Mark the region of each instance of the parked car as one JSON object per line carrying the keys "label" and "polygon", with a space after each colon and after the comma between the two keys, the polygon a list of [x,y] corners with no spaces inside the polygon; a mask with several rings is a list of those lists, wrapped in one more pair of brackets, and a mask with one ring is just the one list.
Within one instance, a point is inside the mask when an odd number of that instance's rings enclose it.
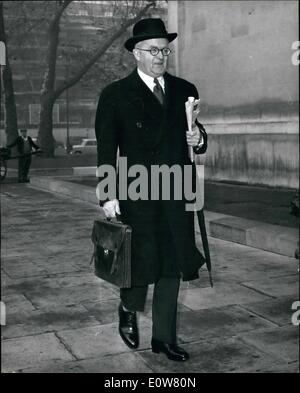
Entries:
{"label": "parked car", "polygon": [[96,154],[97,152],[97,143],[96,139],[83,139],[81,144],[79,145],[73,145],[72,149],[71,154],[75,155],[76,154]]}

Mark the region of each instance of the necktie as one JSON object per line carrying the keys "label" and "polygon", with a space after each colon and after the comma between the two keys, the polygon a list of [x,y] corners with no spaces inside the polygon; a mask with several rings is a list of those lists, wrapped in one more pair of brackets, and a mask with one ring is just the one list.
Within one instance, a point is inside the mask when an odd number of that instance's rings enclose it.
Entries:
{"label": "necktie", "polygon": [[153,91],[154,94],[157,98],[162,106],[164,105],[164,93],[162,88],[157,78],[154,78],[154,81],[155,85]]}

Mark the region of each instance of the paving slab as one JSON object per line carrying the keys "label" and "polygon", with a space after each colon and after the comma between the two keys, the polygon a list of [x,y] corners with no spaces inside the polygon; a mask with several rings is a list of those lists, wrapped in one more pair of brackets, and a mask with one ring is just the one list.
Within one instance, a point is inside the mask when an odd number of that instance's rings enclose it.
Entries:
{"label": "paving slab", "polygon": [[[12,225],[19,227],[21,226],[19,225],[23,225],[31,222],[27,219],[22,217],[10,217],[9,220],[9,224]],[[4,235],[3,236],[2,234],[3,238],[5,238]]]}
{"label": "paving slab", "polygon": [[[69,258],[69,263],[63,263],[64,254],[62,254],[59,258],[55,255],[49,256],[49,258],[45,262],[40,260],[39,263],[44,264],[45,268],[47,274],[58,274],[62,273],[71,274],[78,272],[81,270],[79,266],[75,263],[74,259]],[[60,251],[56,248],[54,252],[58,252]],[[65,248],[62,250],[65,251]]]}
{"label": "paving slab", "polygon": [[11,250],[8,252],[4,252],[4,251],[2,248],[1,262],[7,261],[11,259],[14,259],[19,257],[23,257],[27,256],[32,255],[32,251],[26,250],[27,251],[21,250]]}
{"label": "paving slab", "polygon": [[2,326],[1,333],[4,339],[16,337],[30,336],[43,333],[59,331],[69,329],[75,329],[89,326],[98,325],[99,321],[89,312],[83,306],[77,305],[73,305],[71,306],[61,307],[59,306],[52,309],[27,311],[19,309],[19,312],[7,315],[6,322],[6,326]]}
{"label": "paving slab", "polygon": [[11,292],[8,294],[5,293],[1,294],[1,299],[5,304],[6,309],[6,313],[7,315],[13,313],[25,311],[31,311],[35,310],[35,308],[31,302],[22,294],[16,293],[11,293]]}
{"label": "paving slab", "polygon": [[181,290],[179,296],[179,301],[184,305],[192,310],[197,310],[218,307],[223,307],[229,305],[252,303],[256,301],[263,301],[269,297],[261,294],[253,290],[243,287],[240,285],[226,285],[226,283],[222,283],[221,285],[216,285],[212,288],[208,287],[204,288],[198,288]]}
{"label": "paving slab", "polygon": [[[258,280],[262,277],[277,277],[291,275],[297,273],[298,269],[298,260],[292,258],[269,252],[263,252],[257,249],[209,237],[212,265],[212,270],[214,281],[223,280],[233,282],[240,282],[251,280]],[[193,281],[192,285],[202,286],[203,282],[207,282],[207,274],[204,270],[200,275],[200,280]]]}
{"label": "paving slab", "polygon": [[161,373],[257,373],[264,367],[273,367],[282,364],[282,361],[245,344],[239,340],[234,338],[223,339],[223,338],[218,339],[196,342],[189,344],[184,344],[180,345],[190,354],[190,360],[184,363],[170,362],[164,354],[154,354],[150,351],[143,351],[138,353],[154,371]]}
{"label": "paving slab", "polygon": [[299,277],[297,273],[293,275],[285,276],[281,277],[267,278],[269,277],[263,278],[259,280],[245,282],[242,284],[249,288],[252,288],[270,296],[278,297],[283,296],[294,296],[295,300],[298,300],[299,296]]}
{"label": "paving slab", "polygon": [[274,324],[248,311],[240,309],[238,306],[226,306],[228,307],[207,309],[198,311],[190,311],[180,312],[178,315],[178,334],[182,342],[198,341],[202,339],[212,338],[221,336],[224,337],[234,336],[239,333],[268,328],[276,326]]}
{"label": "paving slab", "polygon": [[37,365],[41,362],[47,360],[63,360],[67,361],[74,360],[74,358],[71,354],[53,333],[43,334],[19,338],[4,340],[2,341],[1,362],[2,373],[8,373],[23,368],[25,364],[27,367]]}
{"label": "paving slab", "polygon": [[102,280],[101,280],[92,273],[84,273],[80,272],[78,273],[74,273],[66,275],[57,275],[55,279],[55,280],[59,286],[64,287],[71,287],[83,284],[97,284],[97,285],[106,287],[110,288],[111,287],[107,284]]}
{"label": "paving slab", "polygon": [[56,261],[56,262],[50,265],[47,264],[49,258],[45,258],[44,264],[41,257],[38,262],[25,261],[21,258],[13,262],[9,261],[10,262],[4,261],[2,264],[3,269],[11,278],[15,278],[17,279],[29,277],[40,276],[46,275],[50,273],[66,272],[70,272],[79,271],[79,266],[73,266],[71,263],[67,265],[63,265]]}
{"label": "paving slab", "polygon": [[287,373],[294,373],[299,374],[299,364],[296,360],[296,362],[288,363],[283,363],[280,365],[275,366],[263,367],[260,371],[260,373],[274,373],[278,374],[282,373],[286,374]]}
{"label": "paving slab", "polygon": [[56,193],[61,194],[82,200],[88,202],[97,204],[97,200],[96,193],[94,188],[82,185],[78,186],[77,184],[61,180],[59,178],[47,177],[41,177],[35,176],[31,178],[31,184],[36,187],[43,189],[49,190]]}
{"label": "paving slab", "polygon": [[117,321],[118,319],[118,308],[120,301],[119,296],[118,298],[110,300],[99,302],[90,303],[92,302],[85,302],[81,304],[102,324],[109,324]]}
{"label": "paving slab", "polygon": [[291,319],[293,311],[291,307],[295,300],[295,296],[282,296],[276,299],[265,300],[264,302],[253,303],[239,306],[242,308],[250,311],[264,318],[265,319],[277,324],[279,326],[283,326],[292,324]]}
{"label": "paving slab", "polygon": [[49,252],[43,247],[40,245],[35,245],[34,249],[31,248],[33,247],[26,247],[26,250],[5,250],[2,248],[1,262],[4,263],[4,262],[17,261],[23,258],[29,259],[29,261],[36,261],[45,256],[49,256]]}
{"label": "paving slab", "polygon": [[11,280],[11,283],[5,289],[5,294],[7,290],[11,291],[15,293],[26,293],[29,299],[31,293],[38,291],[40,292],[52,290],[53,291],[60,286],[58,282],[57,282],[56,278],[52,277],[47,278],[49,277],[41,276],[36,277],[32,276],[34,277],[30,277],[24,278]]}
{"label": "paving slab", "polygon": [[37,288],[31,291],[27,290],[25,293],[35,307],[40,308],[50,307],[54,307],[57,305],[66,305],[79,304],[85,302],[96,302],[100,300],[106,301],[104,300],[114,299],[118,297],[118,295],[110,289],[96,284],[83,284],[73,287],[63,287],[52,289],[53,288],[44,289],[46,288],[41,289]]}
{"label": "paving slab", "polygon": [[[293,259],[290,263],[283,264],[282,261],[277,261],[275,257],[272,264],[271,254],[266,257],[262,256],[259,256],[260,252],[248,253],[244,253],[241,251],[239,258],[234,261],[234,257],[228,257],[220,252],[219,256],[212,259],[212,272],[213,280],[216,285],[220,282],[225,282],[229,285],[240,283],[238,284],[251,280],[255,281],[260,280],[262,276],[271,278],[288,276],[297,273],[298,265],[298,261]],[[191,281],[190,285],[195,287],[209,287],[210,285],[208,275],[206,268],[201,268],[199,275],[199,279]]]}
{"label": "paving slab", "polygon": [[10,285],[11,285],[13,281],[12,280],[4,271],[5,270],[1,269],[1,291],[2,289],[2,288],[6,288]]}
{"label": "paving slab", "polygon": [[[110,323],[112,324],[99,325],[86,328],[63,331],[57,333],[58,336],[66,345],[78,359],[84,359],[98,357],[100,355],[117,354],[131,351],[126,345],[120,337],[118,331],[118,323]],[[145,318],[139,318],[139,326],[141,334],[140,341],[140,349],[149,348],[150,344],[152,327],[150,322]]]}
{"label": "paving slab", "polygon": [[29,373],[81,373],[100,373],[104,374],[119,373],[123,374],[130,373],[136,374],[137,373],[153,373],[152,369],[146,365],[144,361],[135,353],[129,353],[131,352],[121,354],[104,356],[96,358],[85,360],[68,362],[58,361],[42,362],[40,366],[33,368],[26,368],[22,370],[18,370],[18,372]]}
{"label": "paving slab", "polygon": [[256,347],[265,352],[273,356],[279,357],[286,362],[299,361],[299,328],[296,326],[284,326],[286,327],[268,329],[263,331],[254,332],[250,332],[241,336],[241,340],[246,343]]}

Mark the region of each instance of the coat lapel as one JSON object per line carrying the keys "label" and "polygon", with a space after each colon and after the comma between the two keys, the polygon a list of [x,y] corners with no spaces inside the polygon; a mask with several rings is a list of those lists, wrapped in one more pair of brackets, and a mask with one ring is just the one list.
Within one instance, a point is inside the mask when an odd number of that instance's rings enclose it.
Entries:
{"label": "coat lapel", "polygon": [[136,68],[129,77],[130,86],[129,87],[129,95],[130,99],[136,102],[139,101],[140,104],[142,104],[143,110],[146,116],[157,122],[159,124],[161,120],[163,109],[161,105],[146,84],[142,81],[137,72]]}
{"label": "coat lapel", "polygon": [[[141,79],[138,74],[136,68],[129,77],[128,80],[128,100],[148,125],[150,123],[155,130],[155,132],[152,137],[152,146],[156,146],[161,142],[162,137],[169,127],[168,126],[174,118],[174,113],[176,113],[176,94],[172,76],[166,72],[164,76],[165,80],[165,103],[163,108],[157,99],[145,83]],[[149,142],[149,135],[147,135],[147,142]]]}
{"label": "coat lapel", "polygon": [[159,144],[164,136],[167,138],[173,138],[169,133],[172,129],[171,123],[173,122],[174,118],[174,113],[176,113],[176,94],[174,84],[171,76],[166,72],[164,76],[165,84],[165,100],[164,109],[162,114],[160,126],[158,132],[156,136],[155,145]]}

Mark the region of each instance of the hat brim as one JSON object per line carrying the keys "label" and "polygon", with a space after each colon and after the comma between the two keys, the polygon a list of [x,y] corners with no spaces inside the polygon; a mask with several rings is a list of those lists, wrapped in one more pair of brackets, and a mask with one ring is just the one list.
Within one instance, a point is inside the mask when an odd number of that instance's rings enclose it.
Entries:
{"label": "hat brim", "polygon": [[127,50],[131,52],[132,52],[135,46],[138,42],[150,39],[159,38],[164,38],[168,39],[169,42],[171,42],[177,37],[177,33],[170,33],[165,36],[163,36],[158,34],[148,35],[143,35],[132,37],[127,40],[124,45]]}

